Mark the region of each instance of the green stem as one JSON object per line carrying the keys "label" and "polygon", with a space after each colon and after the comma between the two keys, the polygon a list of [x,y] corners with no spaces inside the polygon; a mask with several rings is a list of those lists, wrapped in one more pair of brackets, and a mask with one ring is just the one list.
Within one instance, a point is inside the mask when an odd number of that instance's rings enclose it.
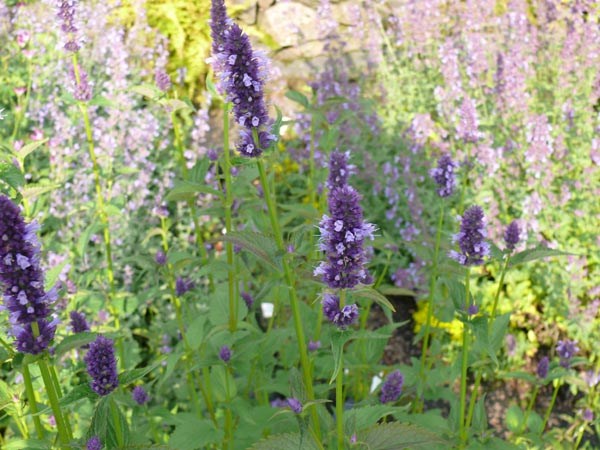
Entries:
{"label": "green stem", "polygon": [[[267,206],[270,220],[277,244],[280,251],[284,253],[283,262],[284,275],[289,289],[290,300],[294,324],[298,345],[304,384],[307,392],[308,400],[310,401],[315,399],[309,360],[300,311],[299,306],[299,301],[296,293],[294,276],[287,259],[285,246],[278,220],[275,200],[271,194],[263,161],[259,158],[256,160],[259,172],[260,180]],[[316,433],[319,437],[321,436],[319,420],[316,405],[311,406],[311,413]],[[256,135],[254,140],[258,141]]]}
{"label": "green stem", "polygon": [[[468,334],[469,330],[466,321],[463,327],[463,338],[461,370],[460,404],[460,416],[459,420],[460,426],[460,438],[462,444],[466,444],[467,438],[467,432],[465,420],[466,400],[467,380],[468,358]],[[466,306],[465,311],[468,311],[471,304],[470,301],[470,269],[468,266],[465,280],[466,296]]]}
{"label": "green stem", "polygon": [[[233,194],[232,189],[230,151],[229,146],[229,115],[230,103],[224,103],[223,110],[223,132],[224,148],[223,155],[222,170],[225,181],[225,195],[224,199],[225,223],[226,235],[233,231],[232,222],[232,216]],[[233,244],[229,241],[225,241],[228,270],[229,317],[229,328],[231,332],[235,332],[237,325],[237,298],[235,294],[234,259]]]}
{"label": "green stem", "polygon": [[543,424],[541,428],[541,433],[543,433],[545,429],[549,419],[550,415],[555,403],[561,383],[559,380],[554,387],[554,390],[551,401],[547,410],[544,417]]}
{"label": "green stem", "polygon": [[429,293],[427,303],[427,315],[424,334],[420,368],[419,381],[420,392],[417,401],[415,402],[416,410],[420,410],[424,400],[422,398],[425,386],[426,373],[425,370],[430,337],[431,325],[433,314],[433,306],[435,286],[437,276],[437,272],[439,253],[441,238],[441,231],[443,226],[444,210],[444,205],[442,204],[439,215],[436,236],[430,281]]}
{"label": "green stem", "polygon": [[510,259],[510,255],[506,255],[505,263],[504,263],[501,274],[498,287],[496,292],[492,309],[491,313],[489,326],[492,326],[496,316],[497,307],[499,298],[504,282],[505,275],[507,271]]}
{"label": "green stem", "polygon": [[233,419],[231,407],[231,401],[229,381],[229,369],[227,366],[226,369],[225,383],[226,391],[226,399],[227,405],[225,413],[226,413],[225,422],[225,433],[223,447],[224,450],[227,450],[233,442]]}
{"label": "green stem", "polygon": [[122,431],[120,416],[117,403],[112,397],[109,400],[115,432],[119,448],[124,448],[124,442],[123,429]]}
{"label": "green stem", "polygon": [[466,421],[466,427],[467,429],[471,426],[472,420],[474,414],[474,410],[479,389],[482,379],[483,373],[480,369],[477,374],[474,386],[470,398]]}
{"label": "green stem", "polygon": [[31,376],[28,364],[23,364],[22,370],[26,393],[28,400],[29,406],[38,438],[40,440],[44,438],[44,429],[41,422],[38,412],[37,404],[32,382]]}
{"label": "green stem", "polygon": [[56,423],[58,431],[59,440],[63,447],[70,448],[71,437],[66,424],[67,418],[64,417],[60,407],[59,400],[49,369],[46,358],[46,356],[38,360],[38,363],[43,380]]}
{"label": "green stem", "polygon": [[533,392],[529,402],[528,405],[527,409],[524,416],[522,428],[521,427],[520,433],[523,433],[527,426],[527,422],[536,400],[539,390],[539,385],[536,385]]}
{"label": "green stem", "polygon": [[470,144],[467,144],[467,156],[463,163],[465,166],[463,172],[461,183],[461,191],[458,210],[459,214],[462,214],[464,209],[464,202],[466,194],[468,181],[469,171],[469,166],[471,159],[471,148]]}
{"label": "green stem", "polygon": [[[344,408],[343,385],[344,366],[343,353],[343,345],[340,349],[340,366],[336,378],[336,418],[337,440],[338,450],[344,450],[344,435],[343,416]],[[339,305],[340,309],[344,307],[346,290],[342,289],[339,296]]]}

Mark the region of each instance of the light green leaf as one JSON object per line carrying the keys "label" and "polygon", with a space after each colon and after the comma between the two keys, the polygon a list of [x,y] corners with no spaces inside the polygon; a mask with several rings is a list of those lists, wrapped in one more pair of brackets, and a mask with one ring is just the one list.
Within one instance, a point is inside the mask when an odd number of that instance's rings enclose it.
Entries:
{"label": "light green leaf", "polygon": [[216,429],[214,425],[210,421],[201,419],[192,414],[179,414],[176,418],[183,416],[177,425],[169,441],[169,448],[181,450],[193,450],[203,448],[207,448],[209,445],[219,443],[223,438],[223,432]]}
{"label": "light green leaf", "polygon": [[214,195],[218,197],[222,197],[222,193],[204,184],[179,180],[175,184],[174,188],[166,195],[165,200],[170,201],[189,201],[194,199],[196,195],[201,193]]}
{"label": "light green leaf", "polygon": [[511,258],[509,266],[512,267],[528,262],[549,257],[557,256],[574,255],[571,253],[565,252],[548,248],[541,246],[531,249],[527,249],[515,255]]}
{"label": "light green leaf", "polygon": [[286,434],[280,434],[271,436],[258,442],[248,450],[319,450],[319,449],[311,436],[307,435],[303,436],[299,433],[290,433]]}
{"label": "light green leaf", "polygon": [[367,286],[361,286],[349,292],[352,297],[366,298],[375,302],[381,306],[393,312],[397,311],[387,298],[371,287]]}
{"label": "light green leaf", "polygon": [[160,97],[162,93],[156,86],[148,84],[144,84],[137,86],[130,87],[130,91],[144,96],[154,100]]}
{"label": "light green leaf", "polygon": [[303,94],[297,91],[293,90],[290,90],[285,93],[286,97],[291,100],[307,108],[309,107],[310,103],[307,97]]}
{"label": "light green leaf", "polygon": [[363,449],[367,448],[371,450],[392,450],[426,448],[433,445],[447,444],[450,449],[450,444],[436,434],[417,426],[399,423],[400,422],[392,422],[378,425],[357,434],[358,448]]}
{"label": "light green leaf", "polygon": [[16,153],[17,157],[22,161],[30,154],[43,145],[50,139],[46,138],[44,139],[39,141],[35,141],[28,144],[24,146],[17,152]]}
{"label": "light green leaf", "polygon": [[69,351],[76,348],[79,348],[95,340],[97,336],[97,333],[87,332],[83,332],[79,333],[73,334],[67,336],[56,346],[55,351],[55,356],[60,356]]}
{"label": "light green leaf", "polygon": [[519,432],[522,427],[524,417],[521,408],[515,405],[511,405],[506,412],[505,421],[506,425],[510,431],[515,432]]}
{"label": "light green leaf", "polygon": [[55,184],[28,184],[21,189],[21,194],[25,199],[31,200],[45,193],[50,192],[58,188],[61,185]]}
{"label": "light green leaf", "polygon": [[239,232],[231,232],[226,235],[221,236],[219,239],[233,243],[252,253],[278,270],[281,268],[281,262],[277,246],[274,240],[269,236],[253,231],[243,231]]}

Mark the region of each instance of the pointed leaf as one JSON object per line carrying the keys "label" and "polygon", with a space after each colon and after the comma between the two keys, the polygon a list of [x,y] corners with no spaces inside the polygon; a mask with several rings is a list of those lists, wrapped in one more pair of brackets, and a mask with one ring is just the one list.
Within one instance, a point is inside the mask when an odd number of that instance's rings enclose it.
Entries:
{"label": "pointed leaf", "polygon": [[60,356],[69,351],[73,349],[79,348],[95,340],[97,336],[97,333],[87,332],[83,332],[66,336],[55,348],[55,356]]}
{"label": "pointed leaf", "polygon": [[301,436],[300,433],[289,433],[287,434],[280,434],[271,436],[258,442],[248,450],[317,450],[319,449],[311,436]]}
{"label": "pointed leaf", "polygon": [[520,264],[532,261],[549,257],[557,256],[574,255],[571,253],[565,252],[558,250],[548,248],[541,246],[531,249],[527,249],[517,254],[512,257],[510,263],[510,267],[516,266]]}
{"label": "pointed leaf", "polygon": [[226,235],[221,236],[219,239],[233,243],[252,253],[278,270],[281,268],[281,263],[278,249],[274,240],[268,236],[257,232],[249,231],[243,231],[241,232],[231,232]]}
{"label": "pointed leaf", "polygon": [[165,200],[170,201],[179,201],[183,200],[187,201],[192,200],[200,193],[205,194],[210,194],[221,198],[221,193],[205,184],[179,180],[175,184],[174,188],[166,195]]}
{"label": "pointed leaf", "polygon": [[381,306],[393,312],[397,311],[387,298],[371,287],[367,286],[361,286],[356,289],[352,290],[350,293],[352,297],[366,298],[375,302]]}
{"label": "pointed leaf", "polygon": [[362,444],[359,448],[367,448],[371,450],[393,450],[425,448],[432,445],[448,444],[448,448],[450,448],[449,443],[436,434],[426,430],[417,426],[404,424],[395,422],[378,425],[357,434],[357,442]]}
{"label": "pointed leaf", "polygon": [[25,145],[18,151],[16,153],[19,159],[22,161],[30,154],[47,142],[50,139],[46,138],[44,139],[39,141],[35,141]]}

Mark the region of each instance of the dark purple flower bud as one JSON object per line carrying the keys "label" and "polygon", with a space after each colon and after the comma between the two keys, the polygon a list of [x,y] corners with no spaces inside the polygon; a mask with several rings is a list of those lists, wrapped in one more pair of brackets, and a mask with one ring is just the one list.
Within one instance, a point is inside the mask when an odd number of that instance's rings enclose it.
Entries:
{"label": "dark purple flower bud", "polygon": [[178,277],[176,281],[176,294],[180,297],[195,287],[195,283],[191,280],[187,280],[181,277]]}
{"label": "dark purple flower bud", "polygon": [[299,414],[302,412],[303,407],[301,402],[298,399],[291,397],[287,399],[287,404],[294,413]]}
{"label": "dark purple flower bud", "polygon": [[350,156],[349,152],[342,153],[337,151],[331,152],[329,163],[329,174],[327,182],[327,188],[332,189],[342,187],[347,184],[348,178],[351,173],[352,166],[348,166],[349,156]]}
{"label": "dark purple flower bud", "polygon": [[81,48],[77,42],[77,35],[78,29],[75,24],[76,1],[72,0],[61,0],[58,4],[58,10],[57,15],[61,20],[61,25],[60,27],[63,33],[65,33],[67,41],[64,45],[64,47],[67,51],[76,52]]}
{"label": "dark purple flower bud", "polygon": [[506,245],[507,250],[511,251],[515,249],[516,245],[520,242],[520,228],[517,221],[515,220],[510,223],[506,229],[504,234],[504,238]]}
{"label": "dark purple flower bud", "polygon": [[577,341],[565,340],[559,340],[556,350],[559,357],[561,366],[568,368],[570,365],[571,359],[580,351],[577,345]]}
{"label": "dark purple flower bud", "polygon": [[361,282],[366,283],[369,279],[365,266],[367,258],[363,245],[365,238],[374,239],[375,226],[363,221],[363,213],[360,204],[360,195],[350,186],[346,185],[340,188],[335,188],[329,192],[329,208],[330,216],[324,216],[319,226],[321,235],[319,247],[326,253],[327,261],[322,262],[314,271],[315,276],[321,275],[324,282],[332,289],[352,288]]}
{"label": "dark purple flower bud", "polygon": [[549,369],[549,358],[545,355],[538,363],[536,372],[538,377],[543,380],[547,377]]}
{"label": "dark purple flower bud", "polygon": [[133,389],[132,393],[132,397],[135,402],[139,405],[143,405],[147,403],[150,399],[149,396],[145,390],[142,386],[137,386]]}
{"label": "dark purple flower bud", "polygon": [[207,150],[207,156],[209,160],[214,162],[218,160],[219,156],[219,154],[217,150],[213,148]]}
{"label": "dark purple flower bud", "polygon": [[473,206],[466,210],[462,217],[460,232],[453,237],[453,242],[459,242],[460,252],[452,251],[448,255],[462,265],[479,265],[483,264],[484,258],[489,255],[490,249],[489,245],[485,240],[487,233],[485,227],[485,220],[482,208],[478,206]]}
{"label": "dark purple flower bud", "polygon": [[274,398],[270,403],[271,407],[276,408],[283,408],[288,406],[288,404],[287,400],[280,398]]}
{"label": "dark purple flower bud", "polygon": [[475,304],[473,304],[468,307],[468,315],[476,315],[479,311],[479,307]]}
{"label": "dark purple flower bud", "polygon": [[167,263],[167,259],[166,255],[162,250],[158,250],[155,256],[155,262],[159,265],[163,266]]}
{"label": "dark purple flower bud", "polygon": [[329,293],[325,293],[322,301],[324,316],[332,323],[340,328],[344,328],[356,322],[358,318],[358,308],[355,304],[347,305],[340,309],[340,304],[339,297]]}
{"label": "dark purple flower bud", "polygon": [[585,409],[582,415],[583,419],[588,422],[592,422],[594,419],[594,415],[592,410],[588,408],[586,409]]}
{"label": "dark purple flower bud", "polygon": [[88,440],[86,444],[86,450],[102,450],[103,445],[99,437],[98,436],[94,436]]}
{"label": "dark purple flower bud", "polygon": [[111,393],[118,385],[117,365],[115,357],[113,341],[103,336],[99,336],[96,340],[90,344],[90,348],[84,358],[87,366],[87,371],[92,379],[90,384],[92,389],[100,396],[105,396]]}
{"label": "dark purple flower bud", "polygon": [[380,401],[383,403],[395,402],[400,397],[402,390],[404,379],[402,374],[398,369],[390,374],[381,389]]}
{"label": "dark purple flower bud", "polygon": [[90,331],[90,328],[87,322],[86,317],[83,313],[75,311],[71,311],[70,316],[70,324],[72,329],[74,333],[80,333]]}
{"label": "dark purple flower bud", "polygon": [[452,195],[456,186],[456,175],[455,171],[459,166],[459,164],[453,161],[449,155],[445,154],[439,158],[437,167],[430,170],[430,175],[434,180],[438,186],[437,192],[439,196],[444,198]]}
{"label": "dark purple flower bud", "polygon": [[77,67],[77,74],[75,71],[74,67],[72,66],[69,73],[72,84],[71,92],[76,100],[84,102],[90,101],[92,98],[92,87],[88,80],[88,76],[86,71],[80,66]]}
{"label": "dark purple flower bud", "polygon": [[308,343],[308,350],[312,352],[318,350],[321,346],[321,342],[319,341],[314,341],[310,340]]}
{"label": "dark purple flower bud", "polygon": [[251,309],[254,303],[254,299],[250,293],[243,291],[241,294],[241,296],[246,305],[249,310]]}
{"label": "dark purple flower bud", "polygon": [[[54,288],[47,292],[44,289],[44,276],[39,263],[40,246],[36,234],[39,227],[36,222],[26,224],[17,205],[5,196],[0,196],[0,285],[3,289],[4,307],[9,311],[10,321],[14,326],[13,334],[16,338],[17,349],[21,352],[36,354],[46,349],[53,338],[57,323],[49,320],[50,312],[50,304],[57,300],[57,294]],[[32,323],[37,323],[37,331],[32,327]]]}
{"label": "dark purple flower bud", "polygon": [[231,349],[226,345],[222,346],[219,352],[219,357],[223,362],[227,363],[231,360],[232,353]]}
{"label": "dark purple flower bud", "polygon": [[158,88],[159,89],[164,92],[166,92],[171,89],[172,85],[171,80],[169,76],[164,70],[158,69],[155,72],[155,83]]}

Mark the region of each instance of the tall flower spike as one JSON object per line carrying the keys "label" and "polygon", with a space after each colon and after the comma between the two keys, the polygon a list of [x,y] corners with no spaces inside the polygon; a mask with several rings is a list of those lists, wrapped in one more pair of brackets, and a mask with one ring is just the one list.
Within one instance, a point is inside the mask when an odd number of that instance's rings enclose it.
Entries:
{"label": "tall flower spike", "polygon": [[479,265],[483,264],[484,258],[489,255],[490,249],[489,245],[485,240],[487,233],[485,227],[485,220],[482,208],[478,206],[473,206],[466,210],[462,217],[460,232],[453,236],[453,242],[458,242],[460,248],[460,252],[452,250],[449,254],[450,257],[463,265]]}
{"label": "tall flower spike", "polygon": [[[46,349],[54,336],[57,322],[50,320],[51,305],[56,299],[56,293],[54,288],[47,292],[44,289],[44,276],[39,263],[40,246],[36,234],[39,227],[36,222],[25,223],[18,206],[5,196],[0,196],[0,284],[3,288],[4,306],[9,312],[18,351],[33,354],[39,353]],[[32,326],[33,322],[37,324],[37,330]]]}
{"label": "tall flower spike", "polygon": [[85,332],[91,330],[87,322],[84,314],[76,311],[71,311],[70,316],[71,321],[70,322],[71,327],[74,333],[80,333]]}
{"label": "tall flower spike", "polygon": [[507,250],[513,251],[520,240],[520,228],[517,221],[512,221],[508,226],[504,234],[504,238],[506,245]]}
{"label": "tall flower spike", "polygon": [[58,10],[57,15],[61,21],[60,27],[66,38],[66,41],[64,45],[65,50],[72,52],[76,52],[81,48],[77,40],[77,35],[78,29],[75,23],[75,17],[77,0],[57,0]]}
{"label": "tall flower spike", "polygon": [[367,257],[363,246],[365,238],[374,239],[375,225],[363,221],[363,213],[360,204],[360,195],[350,186],[346,185],[329,191],[329,208],[330,216],[324,215],[319,227],[321,235],[320,242],[320,249],[326,252],[327,261],[322,262],[315,270],[314,274],[322,276],[323,281],[332,289],[352,288],[361,282],[366,284],[370,283],[372,278],[365,268]]}
{"label": "tall flower spike", "polygon": [[437,193],[441,198],[448,197],[452,195],[456,186],[456,175],[455,170],[459,167],[458,163],[454,162],[449,155],[445,154],[439,158],[437,167],[430,170],[430,175],[434,180],[438,186]]}
{"label": "tall flower spike", "polygon": [[210,21],[212,44],[212,52],[214,56],[223,51],[224,47],[225,33],[232,23],[231,19],[228,17],[224,0],[212,0],[210,15]]}
{"label": "tall flower spike", "polygon": [[102,336],[98,336],[96,340],[90,344],[90,347],[84,359],[86,363],[88,373],[92,379],[91,383],[91,387],[99,396],[105,396],[111,393],[118,385],[117,365],[115,357],[113,341]]}
{"label": "tall flower spike", "polygon": [[327,187],[330,189],[341,187],[347,184],[348,178],[354,166],[348,164],[350,154],[347,152],[343,153],[335,151],[330,154],[329,169],[329,174],[327,182]]}

